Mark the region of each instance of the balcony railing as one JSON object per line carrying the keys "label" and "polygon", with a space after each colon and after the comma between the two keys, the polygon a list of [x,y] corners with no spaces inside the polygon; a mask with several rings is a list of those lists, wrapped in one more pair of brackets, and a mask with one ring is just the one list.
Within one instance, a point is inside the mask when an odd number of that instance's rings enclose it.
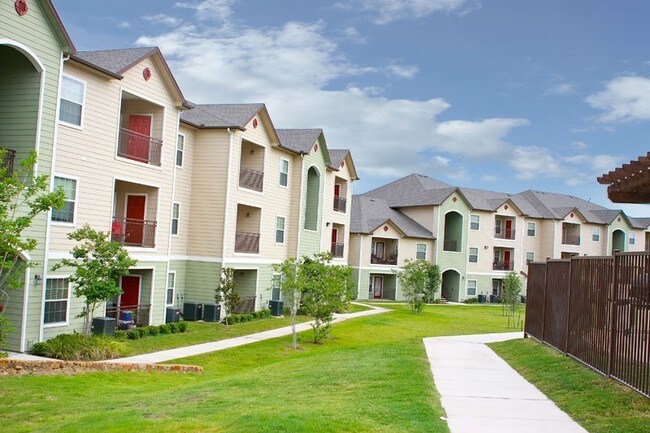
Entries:
{"label": "balcony railing", "polygon": [[494,237],[498,239],[502,239],[513,240],[515,239],[515,230],[511,229],[495,228],[495,233]]}
{"label": "balcony railing", "polygon": [[372,254],[371,257],[371,264],[393,265],[397,265],[397,253],[396,253],[389,256],[378,257],[376,254]]}
{"label": "balcony railing", "polygon": [[458,241],[454,240],[445,240],[443,243],[443,250],[446,251],[459,252],[460,250],[458,247]]}
{"label": "balcony railing", "polygon": [[514,268],[514,261],[496,261],[494,262],[493,263],[493,270],[495,270],[512,271]]}
{"label": "balcony railing", "polygon": [[156,166],[161,166],[162,145],[163,143],[161,140],[120,127],[120,134],[118,148],[118,156]]}
{"label": "balcony railing", "polygon": [[0,168],[5,169],[5,176],[10,177],[13,173],[14,162],[15,156],[15,150],[0,148],[3,154],[0,163]]}
{"label": "balcony railing", "polygon": [[340,212],[342,213],[346,213],[346,198],[339,196],[334,196],[334,205],[333,207],[334,211]]}
{"label": "balcony railing", "polygon": [[255,311],[256,296],[240,296],[240,302],[237,307],[232,313],[237,314],[251,313],[251,312]]}
{"label": "balcony railing", "polygon": [[264,191],[263,190],[263,183],[264,173],[259,171],[244,167],[240,167],[239,186],[245,188],[260,192]]}
{"label": "balcony railing", "polygon": [[128,306],[129,305],[119,306],[108,303],[106,307],[106,317],[116,318],[117,322],[117,327],[120,329],[128,329],[129,325],[144,326],[148,326],[151,309],[151,304],[144,304]]}
{"label": "balcony railing", "polygon": [[158,222],[129,218],[114,218],[111,230],[111,240],[126,246],[144,247],[151,248],[155,247],[156,227]]}
{"label": "balcony railing", "polygon": [[258,233],[236,232],[235,248],[234,252],[247,253],[259,253],[259,246],[260,234]]}
{"label": "balcony railing", "polygon": [[334,258],[342,258],[344,255],[344,244],[342,243],[331,243],[331,252]]}
{"label": "balcony railing", "polygon": [[580,236],[578,235],[574,235],[564,234],[562,237],[562,244],[569,245],[580,245]]}

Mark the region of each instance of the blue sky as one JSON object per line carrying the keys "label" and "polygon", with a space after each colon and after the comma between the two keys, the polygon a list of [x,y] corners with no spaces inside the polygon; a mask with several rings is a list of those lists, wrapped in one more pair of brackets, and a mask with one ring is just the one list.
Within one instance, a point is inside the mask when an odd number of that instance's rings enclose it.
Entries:
{"label": "blue sky", "polygon": [[351,148],[361,179],[354,188],[357,194],[416,171],[455,185],[510,192],[532,189],[572,194],[611,207],[621,207],[634,216],[650,216],[650,208],[642,205],[613,205],[606,198],[606,188],[595,181],[597,176],[650,150],[650,55],[645,46],[650,37],[650,2],[639,0],[347,0],[161,0],[121,1],[53,0],[78,49],[87,50],[159,45],[187,99],[197,103],[265,102],[276,128],[323,128],[330,148]]}

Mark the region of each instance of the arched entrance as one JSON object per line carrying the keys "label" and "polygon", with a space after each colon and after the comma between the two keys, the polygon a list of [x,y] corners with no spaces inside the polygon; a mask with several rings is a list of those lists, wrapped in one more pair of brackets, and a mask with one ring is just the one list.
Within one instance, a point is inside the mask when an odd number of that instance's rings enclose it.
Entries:
{"label": "arched entrance", "polygon": [[615,250],[622,252],[626,251],[626,236],[624,231],[620,229],[615,229],[612,234],[612,249],[611,253],[613,254]]}
{"label": "arched entrance", "polygon": [[307,188],[305,210],[304,228],[308,230],[318,230],[319,200],[320,176],[318,170],[313,166],[309,168],[307,175]]}
{"label": "arched entrance", "polygon": [[443,251],[449,251],[458,252],[462,251],[463,216],[459,212],[452,211],[445,214],[444,230]]}
{"label": "arched entrance", "polygon": [[442,296],[449,301],[456,302],[460,302],[460,274],[458,271],[451,269],[442,272]]}

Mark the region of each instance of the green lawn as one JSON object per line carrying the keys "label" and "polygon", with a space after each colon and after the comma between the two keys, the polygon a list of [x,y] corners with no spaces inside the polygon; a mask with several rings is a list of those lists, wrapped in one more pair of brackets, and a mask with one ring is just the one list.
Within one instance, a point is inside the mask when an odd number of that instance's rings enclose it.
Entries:
{"label": "green lawn", "polygon": [[591,433],[644,433],[650,431],[650,400],[595,372],[569,357],[547,346],[530,339],[490,344],[491,348],[528,380],[535,385],[561,408]]}
{"label": "green lawn", "polygon": [[205,431],[230,432],[447,432],[446,424],[439,419],[444,414],[434,387],[421,338],[428,336],[498,332],[507,332],[506,321],[499,309],[465,306],[427,306],[422,315],[413,316],[406,305],[386,305],[393,312],[354,319],[334,325],[331,340],[319,346],[308,343],[311,336],[309,331],[300,335],[301,350],[290,349],[291,336],[187,359],[181,362],[204,366],[204,373],[187,375],[155,373],[96,373],[70,377],[29,377],[0,379],[0,430],[16,432],[27,431],[129,431],[184,432]]}

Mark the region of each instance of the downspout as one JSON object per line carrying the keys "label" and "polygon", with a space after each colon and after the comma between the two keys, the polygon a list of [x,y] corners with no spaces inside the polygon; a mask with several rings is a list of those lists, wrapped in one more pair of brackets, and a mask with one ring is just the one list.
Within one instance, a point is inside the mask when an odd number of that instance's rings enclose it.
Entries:
{"label": "downspout", "polygon": [[[358,292],[357,299],[359,298],[359,291],[361,287],[361,275],[362,267],[363,247],[363,238],[361,233],[357,233],[359,238],[359,254],[358,269],[357,288]],[[368,300],[369,298],[368,293],[366,290],[366,294]]]}
{"label": "downspout", "polygon": [[301,153],[300,168],[301,177],[300,188],[299,202],[298,211],[298,230],[297,234],[296,255],[295,257],[297,261],[300,256],[300,244],[302,228],[303,203],[304,177],[304,156],[306,155]]}

